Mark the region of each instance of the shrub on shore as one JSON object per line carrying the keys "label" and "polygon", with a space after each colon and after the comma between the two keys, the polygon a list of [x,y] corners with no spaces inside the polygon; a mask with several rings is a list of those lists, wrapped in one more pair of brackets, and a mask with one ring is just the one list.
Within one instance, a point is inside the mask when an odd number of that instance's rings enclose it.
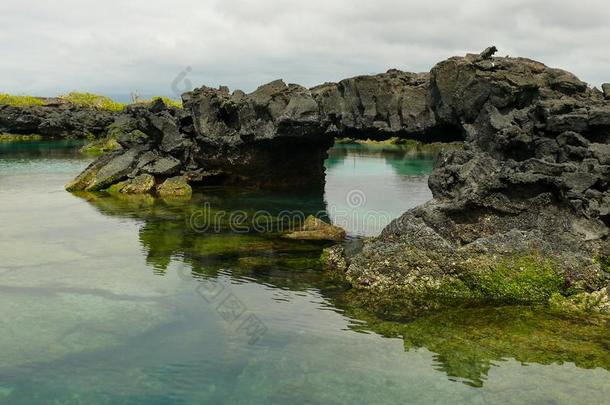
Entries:
{"label": "shrub on shore", "polygon": [[72,104],[88,108],[95,108],[113,111],[120,111],[125,108],[126,104],[117,102],[106,96],[99,95],[88,93],[71,92],[66,95],[60,96],[60,99],[64,100]]}
{"label": "shrub on shore", "polygon": [[4,93],[0,93],[0,105],[5,105],[17,107],[35,105],[44,105],[45,103],[43,99],[31,96],[24,96],[12,95]]}
{"label": "shrub on shore", "polygon": [[[70,92],[57,98],[71,104],[87,108],[91,108],[112,111],[121,111],[129,104],[117,102],[106,96],[83,92]],[[15,107],[40,106],[48,104],[47,100],[43,98],[24,95],[12,95],[4,93],[0,93],[0,105],[6,105]],[[135,104],[145,104],[153,102],[160,98],[168,107],[182,108],[182,104],[180,100],[175,100],[162,96],[155,96],[148,100],[138,100]]]}

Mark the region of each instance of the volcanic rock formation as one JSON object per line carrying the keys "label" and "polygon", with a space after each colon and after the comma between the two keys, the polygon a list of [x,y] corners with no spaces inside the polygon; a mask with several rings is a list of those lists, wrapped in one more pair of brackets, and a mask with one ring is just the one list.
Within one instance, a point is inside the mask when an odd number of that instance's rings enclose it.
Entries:
{"label": "volcanic rock formation", "polygon": [[[428,141],[464,139],[465,149],[443,153],[428,182],[435,199],[408,212],[388,226],[379,237],[366,242],[360,253],[345,255],[339,247],[329,253],[329,260],[356,286],[370,291],[444,294],[455,297],[537,302],[572,295],[591,306],[605,307],[608,301],[604,290],[609,280],[610,178],[610,101],[570,73],[528,59],[493,57],[493,47],[480,54],[451,58],[436,65],[428,75],[393,71],[373,76],[363,76],[310,88],[274,81],[248,94],[204,87],[183,95],[184,110],[166,108],[160,101],[151,107],[130,108],[119,118],[125,134],[118,139],[125,149],[100,158],[69,186],[70,190],[100,190],[125,179],[144,174],[154,175],[158,182],[180,174],[192,182],[235,184],[265,187],[323,185],[325,153],[337,136],[385,139],[393,136]],[[596,293],[595,303],[580,294]]]}
{"label": "volcanic rock formation", "polygon": [[610,217],[610,103],[599,93],[571,74],[527,59],[500,58],[486,59],[470,55],[463,58],[452,58],[437,65],[431,70],[429,102],[438,124],[458,126],[465,132],[465,149],[442,154],[428,182],[435,199],[407,212],[388,226],[379,237],[366,242],[361,252],[347,259],[338,248],[330,252],[330,260],[344,272],[352,284],[371,290],[400,293],[513,302],[542,302],[552,299],[560,306],[564,296],[577,296],[578,309],[610,311],[610,302],[607,297]]}

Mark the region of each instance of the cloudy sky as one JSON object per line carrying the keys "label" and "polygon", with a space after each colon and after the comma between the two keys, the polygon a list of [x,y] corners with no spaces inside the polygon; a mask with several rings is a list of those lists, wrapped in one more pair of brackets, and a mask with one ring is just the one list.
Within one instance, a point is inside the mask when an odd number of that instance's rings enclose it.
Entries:
{"label": "cloudy sky", "polygon": [[414,71],[427,71],[435,63],[450,56],[479,51],[494,43],[503,55],[531,57],[552,66],[568,69],[594,85],[610,81],[610,2],[606,0],[440,0],[401,1],[397,0],[128,0],[0,0],[0,91],[20,94],[55,95],[73,90],[97,92],[123,98],[136,89],[142,94],[172,95],[191,86],[224,84],[251,92],[259,84],[279,78],[309,86],[359,74],[377,73],[392,68]]}

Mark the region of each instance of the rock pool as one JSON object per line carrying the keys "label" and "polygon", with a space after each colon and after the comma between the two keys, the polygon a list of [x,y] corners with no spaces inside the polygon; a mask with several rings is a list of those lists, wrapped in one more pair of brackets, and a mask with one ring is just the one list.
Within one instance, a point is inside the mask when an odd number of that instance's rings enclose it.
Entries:
{"label": "rock pool", "polygon": [[[323,214],[346,229],[352,238],[376,234],[390,219],[430,198],[426,180],[435,160],[432,155],[404,150],[396,146],[337,145],[329,152],[326,193],[269,193],[223,188],[197,190],[191,200],[118,199],[99,194],[71,195],[62,188],[91,161],[78,153],[79,143],[65,140],[0,143],[0,356],[0,403],[124,404],[139,403],[389,403],[607,403],[610,393],[610,333],[607,321],[560,316],[536,307],[469,308],[388,319],[372,313],[344,286],[324,274],[318,259],[325,244],[286,241],[278,237],[276,217],[283,211]],[[243,212],[248,221],[262,211],[273,224],[267,233],[255,232],[251,225],[236,229],[220,212]],[[215,220],[202,228],[201,217]]]}

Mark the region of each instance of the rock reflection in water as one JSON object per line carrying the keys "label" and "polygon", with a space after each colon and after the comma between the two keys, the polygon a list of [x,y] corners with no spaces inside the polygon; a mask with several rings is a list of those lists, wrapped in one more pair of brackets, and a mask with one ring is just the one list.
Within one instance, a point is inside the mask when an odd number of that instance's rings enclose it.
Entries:
{"label": "rock reflection in water", "polygon": [[491,369],[506,359],[513,359],[523,364],[534,363],[543,365],[573,363],[580,368],[610,370],[610,337],[608,321],[602,318],[585,320],[557,315],[537,307],[456,308],[430,312],[405,309],[404,322],[385,320],[377,313],[371,313],[371,303],[324,273],[319,258],[325,244],[288,241],[280,238],[277,232],[262,233],[250,232],[241,234],[230,231],[226,223],[215,223],[219,231],[199,232],[189,225],[191,216],[207,202],[218,209],[241,210],[251,214],[263,205],[269,213],[277,213],[286,207],[303,209],[307,213],[320,212],[325,207],[321,196],[263,196],[255,192],[215,191],[209,194],[196,194],[190,202],[167,202],[146,198],[117,199],[101,195],[82,195],[103,214],[130,218],[141,223],[140,242],[147,261],[161,276],[173,260],[180,260],[187,264],[193,277],[209,279],[228,274],[236,281],[253,282],[277,288],[295,291],[316,290],[328,301],[329,307],[351,318],[350,329],[359,332],[374,332],[383,336],[403,339],[406,351],[424,348],[436,354],[434,367],[449,377],[476,387],[482,387]]}

